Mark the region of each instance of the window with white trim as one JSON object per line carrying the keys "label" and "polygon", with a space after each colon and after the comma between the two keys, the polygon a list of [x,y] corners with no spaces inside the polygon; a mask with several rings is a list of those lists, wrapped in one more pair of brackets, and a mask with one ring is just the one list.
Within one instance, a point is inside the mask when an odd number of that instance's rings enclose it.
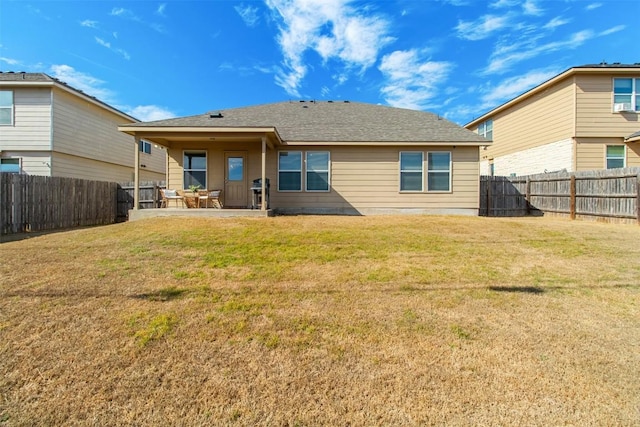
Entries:
{"label": "window with white trim", "polygon": [[13,173],[20,173],[20,158],[0,158],[0,172]]}
{"label": "window with white trim", "polygon": [[423,192],[423,173],[424,169],[423,158],[423,152],[400,152],[400,192]]}
{"label": "window with white trim", "polygon": [[492,140],[493,134],[493,121],[494,120],[490,119],[486,121],[481,123],[480,124],[478,128],[478,133],[479,135],[484,137],[487,139]]}
{"label": "window with white trim", "polygon": [[640,111],[640,78],[613,78],[613,112]]}
{"label": "window with white trim", "polygon": [[427,191],[432,192],[451,192],[451,152],[427,152]]}
{"label": "window with white trim", "polygon": [[625,168],[626,153],[626,149],[624,145],[606,145],[606,169],[620,168]]}
{"label": "window with white trim", "polygon": [[148,142],[143,140],[140,140],[139,143],[139,151],[142,152],[149,154],[151,154],[151,143]]}
{"label": "window with white trim", "polygon": [[302,191],[302,151],[280,151],[278,154],[278,191]]}
{"label": "window with white trim", "polygon": [[13,91],[4,90],[0,90],[0,125],[4,125],[9,126],[13,125],[14,107],[14,96]]}
{"label": "window with white trim", "polygon": [[200,151],[186,152],[185,150],[183,157],[183,188],[187,190],[191,186],[198,186],[203,189],[207,188],[207,176],[207,156],[205,151]]}
{"label": "window with white trim", "polygon": [[306,191],[312,191],[327,192],[330,188],[330,153],[327,151],[307,151],[305,159],[306,173]]}

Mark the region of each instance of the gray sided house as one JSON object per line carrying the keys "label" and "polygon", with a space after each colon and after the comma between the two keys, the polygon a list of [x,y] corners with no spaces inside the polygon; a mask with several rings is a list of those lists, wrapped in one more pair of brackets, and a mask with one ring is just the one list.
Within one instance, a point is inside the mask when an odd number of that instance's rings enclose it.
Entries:
{"label": "gray sided house", "polygon": [[[362,103],[339,101],[293,101],[216,111],[200,115],[150,122],[122,124],[119,130],[134,137],[166,147],[168,155],[167,185],[169,189],[183,190],[194,184],[210,190],[221,189],[224,208],[247,208],[252,206],[252,186],[255,179],[270,183],[268,207],[277,213],[342,214],[424,213],[478,215],[479,202],[479,147],[490,144],[485,138],[432,113]],[[262,185],[259,195],[266,197],[267,189]],[[261,209],[268,209],[263,202]]]}
{"label": "gray sided house", "polygon": [[[134,174],[134,138],[118,131],[118,125],[124,123],[136,123],[136,119],[97,99],[61,81],[43,73],[26,73],[0,72],[0,171],[5,172],[56,177],[63,177],[118,182],[132,181]],[[164,150],[155,148],[147,141],[141,141],[137,147],[142,151],[140,155],[141,178],[147,180],[162,180],[165,176],[166,156]]]}

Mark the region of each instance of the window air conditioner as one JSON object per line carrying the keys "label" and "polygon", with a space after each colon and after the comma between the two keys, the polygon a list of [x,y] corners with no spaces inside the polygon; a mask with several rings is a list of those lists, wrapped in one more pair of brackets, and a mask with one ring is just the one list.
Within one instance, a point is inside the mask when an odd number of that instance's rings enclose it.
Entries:
{"label": "window air conditioner", "polygon": [[631,103],[615,103],[614,106],[614,112],[624,112],[633,111],[631,107]]}

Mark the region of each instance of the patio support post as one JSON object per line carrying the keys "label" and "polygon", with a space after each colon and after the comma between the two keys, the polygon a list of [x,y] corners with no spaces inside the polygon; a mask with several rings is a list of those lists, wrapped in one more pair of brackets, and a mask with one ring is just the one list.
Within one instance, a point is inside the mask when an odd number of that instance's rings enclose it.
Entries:
{"label": "patio support post", "polygon": [[139,190],[140,188],[139,175],[140,153],[139,148],[140,138],[136,135],[134,136],[135,144],[134,179],[134,203],[133,210],[138,210],[139,206]]}
{"label": "patio support post", "polygon": [[261,199],[262,201],[261,206],[261,210],[264,211],[266,210],[266,151],[266,136],[262,136],[262,144],[261,167]]}

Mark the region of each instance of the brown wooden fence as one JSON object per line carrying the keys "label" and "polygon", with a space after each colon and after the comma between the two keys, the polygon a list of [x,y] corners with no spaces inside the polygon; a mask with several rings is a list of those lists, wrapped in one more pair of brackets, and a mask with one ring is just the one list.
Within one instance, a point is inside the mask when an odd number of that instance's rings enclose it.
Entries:
{"label": "brown wooden fence", "polygon": [[[165,188],[165,182],[163,181],[158,182],[154,181],[141,181],[139,185],[139,209],[159,208],[161,201],[160,188]],[[134,182],[128,182],[124,183],[120,183],[118,191],[118,211],[117,215],[118,221],[126,221],[128,218],[128,210],[133,209],[134,199]]]}
{"label": "brown wooden fence", "polygon": [[482,176],[480,184],[480,216],[519,216],[549,213],[567,215],[573,219],[582,217],[616,219],[640,222],[640,168],[589,171],[570,173],[565,172],[549,174],[541,174],[522,177],[500,177]]}
{"label": "brown wooden fence", "polygon": [[70,228],[84,226],[110,224],[116,221],[117,195],[117,183],[84,180],[69,178],[37,176],[18,174],[0,173],[0,234],[5,234]]}
{"label": "brown wooden fence", "polygon": [[[63,229],[85,226],[110,224],[127,220],[128,210],[133,208],[133,198],[134,188],[133,183],[121,183],[83,180],[71,178],[51,177],[4,173],[0,173],[0,235],[29,232]],[[140,209],[150,208],[159,206],[159,188],[164,188],[164,182],[140,182]]]}

